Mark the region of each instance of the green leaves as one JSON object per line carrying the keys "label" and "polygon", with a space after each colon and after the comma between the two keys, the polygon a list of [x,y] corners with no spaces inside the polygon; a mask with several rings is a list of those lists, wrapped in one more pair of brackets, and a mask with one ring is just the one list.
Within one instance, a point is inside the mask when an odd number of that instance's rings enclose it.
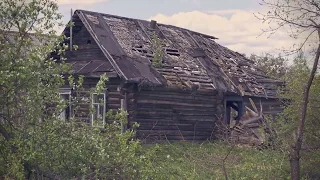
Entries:
{"label": "green leaves", "polygon": [[95,88],[95,93],[101,93],[106,87],[106,83],[108,80],[108,78],[105,73],[101,75],[100,78],[100,79],[97,84]]}
{"label": "green leaves", "polygon": [[152,66],[156,68],[161,68],[162,66],[162,59],[164,54],[163,50],[163,46],[162,42],[163,43],[161,39],[157,36],[156,31],[153,35],[152,40],[152,48],[154,57],[152,62]]}
{"label": "green leaves", "polygon": [[[85,76],[73,76],[69,65],[65,63],[63,57],[69,45],[61,43],[66,37],[55,35],[56,26],[60,21],[61,15],[57,12],[58,6],[53,0],[33,0],[29,1],[19,0],[6,0],[0,3],[0,17],[1,21],[0,42],[0,156],[0,178],[15,179],[23,179],[31,177],[36,174],[43,175],[52,179],[70,179],[74,178],[91,179],[119,178],[124,179],[145,179],[151,175],[152,170],[150,166],[149,157],[153,154],[144,152],[139,141],[134,140],[134,131],[128,131],[121,133],[121,123],[126,123],[127,112],[121,111],[114,115],[109,113],[107,117],[117,121],[97,127],[84,122],[78,109],[91,102],[90,98],[81,98],[85,90],[87,94],[106,91],[107,74],[102,75],[96,87],[92,89],[85,89],[82,86],[85,80]],[[62,99],[59,94],[59,88],[68,83],[73,95],[70,102]],[[69,121],[62,121],[60,117],[61,111],[70,105],[74,107]]]}
{"label": "green leaves", "polygon": [[[285,77],[286,83],[286,91],[282,94],[283,98],[290,100],[286,105],[286,107],[283,112],[280,120],[276,126],[282,138],[287,139],[283,141],[287,146],[291,142],[293,134],[300,116],[300,107],[303,100],[303,91],[309,75],[310,69],[308,68],[306,60],[303,55],[298,55],[294,60],[294,64],[290,68],[288,72]],[[320,133],[317,133],[317,128],[315,128],[319,121],[318,118],[320,115],[318,112],[320,99],[320,79],[317,75],[311,88],[310,95],[308,113],[306,123],[305,139],[308,143],[315,142],[319,142],[317,138],[314,137],[320,137]]]}
{"label": "green leaves", "polygon": [[84,178],[94,177],[96,178],[117,177],[121,177],[125,179],[139,178],[143,177],[143,169],[149,167],[146,165],[148,158],[141,159],[142,149],[138,141],[132,141],[133,132],[129,131],[120,135],[120,128],[119,124],[108,124],[102,131],[98,128],[93,129],[84,124],[80,125],[75,122],[64,122],[57,120],[53,120],[52,122],[48,121],[34,128],[29,129],[29,135],[24,140],[21,147],[29,158],[28,162],[44,172],[50,172],[55,174],[59,174],[60,178],[67,179],[75,177]]}
{"label": "green leaves", "polygon": [[283,79],[283,78],[286,73],[288,69],[288,65],[287,64],[288,60],[280,56],[276,57],[270,54],[266,53],[266,54],[262,56],[258,56],[253,54],[250,56],[250,59],[254,61],[257,67],[260,69],[269,76],[276,79]]}

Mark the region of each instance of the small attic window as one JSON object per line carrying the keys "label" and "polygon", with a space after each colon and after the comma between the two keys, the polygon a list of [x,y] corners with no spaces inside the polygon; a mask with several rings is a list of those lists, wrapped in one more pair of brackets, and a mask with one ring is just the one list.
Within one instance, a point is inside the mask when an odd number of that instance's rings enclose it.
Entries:
{"label": "small attic window", "polygon": [[91,40],[89,40],[91,39],[87,40],[87,44],[91,44]]}

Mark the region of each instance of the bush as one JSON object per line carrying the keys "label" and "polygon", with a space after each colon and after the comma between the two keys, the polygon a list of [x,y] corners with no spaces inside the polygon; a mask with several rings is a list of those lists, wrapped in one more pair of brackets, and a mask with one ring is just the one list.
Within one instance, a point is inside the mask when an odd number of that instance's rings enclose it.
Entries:
{"label": "bush", "polygon": [[[60,120],[52,120],[41,124],[40,126],[30,127],[27,134],[20,134],[10,145],[18,147],[14,153],[7,148],[1,150],[1,164],[6,164],[1,171],[1,176],[17,179],[21,179],[26,172],[27,176],[39,174],[52,178],[66,179],[75,178],[114,179],[112,178],[129,179],[144,179],[153,174],[149,164],[150,153],[143,151],[142,147],[139,141],[133,139],[134,135],[134,131],[128,131],[121,133],[121,127],[119,123],[106,124],[104,128],[91,127],[82,123],[80,124],[72,121],[68,122],[64,122]],[[1,144],[6,143],[6,141],[2,141]],[[11,147],[6,144],[5,147]]]}

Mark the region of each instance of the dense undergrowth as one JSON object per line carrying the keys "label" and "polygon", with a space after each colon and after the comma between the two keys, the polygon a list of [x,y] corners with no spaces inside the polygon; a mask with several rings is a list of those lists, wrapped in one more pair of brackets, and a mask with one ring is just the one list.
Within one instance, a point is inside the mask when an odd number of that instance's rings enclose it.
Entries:
{"label": "dense undergrowth", "polygon": [[[225,179],[225,174],[223,170],[223,161],[225,158],[225,166],[228,178],[231,179],[285,179],[290,179],[290,169],[287,155],[278,151],[266,150],[261,150],[243,147],[233,147],[225,143],[192,143],[185,142],[181,143],[169,143],[153,145],[151,147],[158,146],[156,155],[152,160],[152,164],[155,169],[155,179]],[[302,159],[303,174],[304,179],[317,179],[320,175],[320,168],[316,165],[320,163],[320,152],[311,152],[309,153],[304,153]],[[146,149],[150,148],[149,145]]]}

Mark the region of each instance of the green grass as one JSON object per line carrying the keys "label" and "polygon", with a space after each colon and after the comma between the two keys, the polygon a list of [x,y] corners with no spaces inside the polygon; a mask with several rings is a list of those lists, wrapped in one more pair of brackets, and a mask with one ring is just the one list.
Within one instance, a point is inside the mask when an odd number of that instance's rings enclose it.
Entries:
{"label": "green grass", "polygon": [[[189,143],[186,142],[182,143],[170,143],[154,145],[153,146],[158,146],[157,151],[152,163],[154,168],[156,169],[156,179],[225,179],[222,167],[223,160],[230,150],[231,146],[223,143],[205,143],[201,144],[197,143]],[[277,179],[290,179],[289,162],[286,154],[275,151],[267,150],[260,150],[249,148],[233,147],[225,162],[226,171],[227,171],[229,179],[235,179],[237,180],[246,179],[250,180],[255,179],[264,179],[268,180]],[[319,161],[316,161],[312,164],[319,163]]]}

